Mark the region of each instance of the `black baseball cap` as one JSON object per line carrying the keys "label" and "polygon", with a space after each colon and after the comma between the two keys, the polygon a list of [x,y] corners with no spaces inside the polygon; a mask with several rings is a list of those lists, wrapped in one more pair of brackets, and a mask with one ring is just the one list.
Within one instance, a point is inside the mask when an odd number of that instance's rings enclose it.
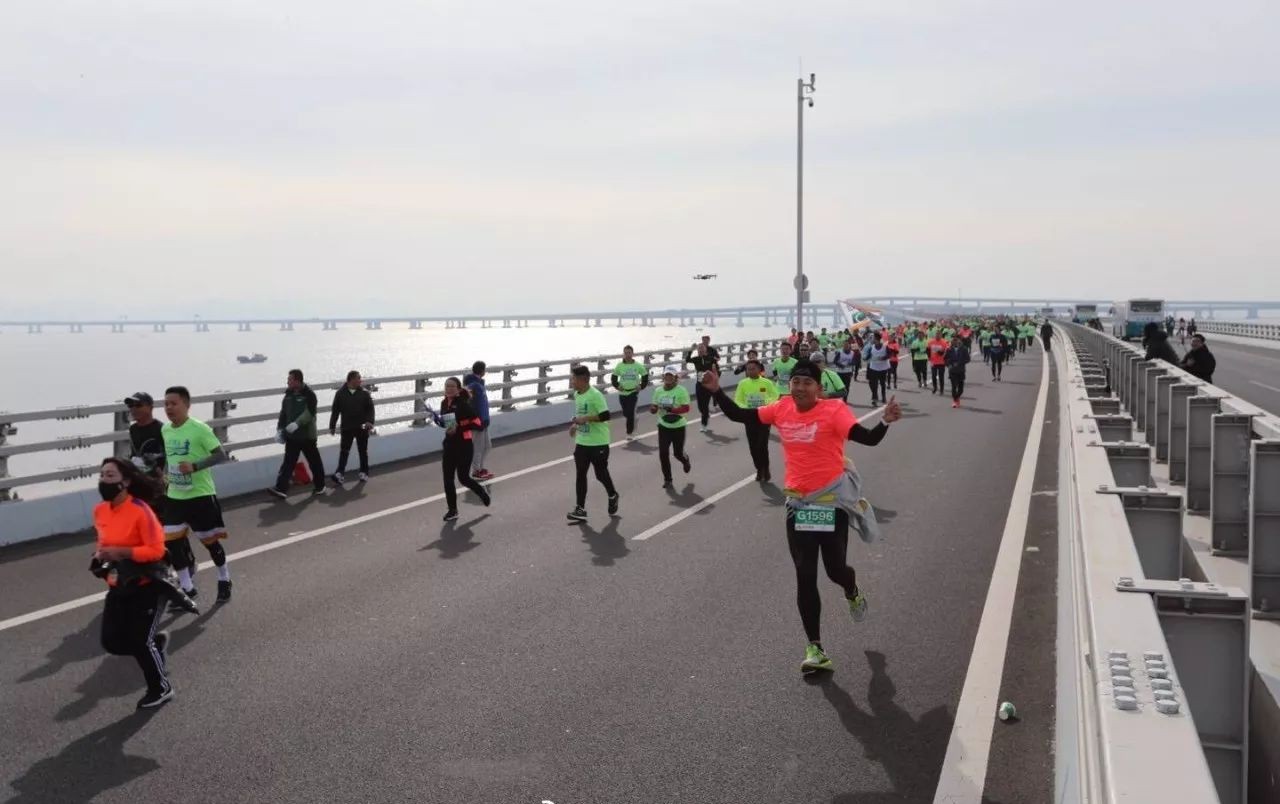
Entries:
{"label": "black baseball cap", "polygon": [[145,392],[137,392],[124,399],[124,404],[129,407],[138,406],[154,406],[154,401],[151,395]]}
{"label": "black baseball cap", "polygon": [[822,373],[821,368],[811,361],[806,359],[803,359],[798,361],[791,371],[791,377],[805,376],[816,381],[821,381]]}

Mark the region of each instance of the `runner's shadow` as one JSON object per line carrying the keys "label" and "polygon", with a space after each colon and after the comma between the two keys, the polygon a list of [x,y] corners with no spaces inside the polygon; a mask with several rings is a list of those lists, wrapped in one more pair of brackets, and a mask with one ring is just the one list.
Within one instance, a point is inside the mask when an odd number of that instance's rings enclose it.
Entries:
{"label": "runner's shadow", "polygon": [[736,436],[724,436],[711,432],[703,434],[708,442],[719,445],[735,442],[740,440],[740,438]]}
{"label": "runner's shadow", "polygon": [[1006,380],[1002,380],[1001,384],[1009,385],[1030,386],[1034,385],[1038,385],[1038,383],[1032,382],[1022,381]]}
{"label": "runner's shadow", "polygon": [[975,412],[985,414],[1002,415],[1004,411],[971,406],[967,406],[962,403],[959,409],[961,411]]}
{"label": "runner's shadow", "polygon": [[77,631],[63,635],[59,644],[46,654],[45,664],[29,671],[17,679],[19,683],[45,678],[55,675],[68,665],[100,657],[103,653],[99,643],[102,615],[100,610],[87,625]]}
{"label": "runner's shadow", "polygon": [[881,765],[894,789],[892,793],[877,792],[840,794],[832,799],[832,804],[878,804],[891,801],[931,801],[934,795],[953,721],[944,703],[915,719],[895,701],[896,686],[886,671],[886,660],[882,653],[865,651],[872,672],[867,695],[870,711],[862,710],[851,696],[828,676],[813,679],[838,715],[844,728],[862,744],[866,758]]}
{"label": "runner's shadow", "polygon": [[152,758],[125,754],[125,744],[149,721],[153,711],[137,711],[116,722],[69,743],[58,755],[39,760],[30,766],[22,776],[9,783],[19,796],[9,800],[11,804],[39,804],[45,802],[88,802],[103,793],[159,769],[161,765]]}
{"label": "runner's shadow", "polygon": [[780,488],[771,481],[762,483],[760,487],[766,501],[770,506],[779,507],[784,506],[786,501],[786,497]]}
{"label": "runner's shadow", "polygon": [[486,513],[461,525],[458,520],[446,522],[442,528],[438,539],[433,542],[422,547],[418,551],[437,550],[441,559],[453,559],[479,546],[480,542],[472,541],[474,535],[473,526],[489,518],[490,514]]}
{"label": "runner's shadow", "polygon": [[626,540],[618,533],[619,519],[615,517],[610,519],[610,523],[601,530],[597,531],[586,523],[579,523],[583,534],[583,540],[589,547],[593,555],[592,564],[604,567],[613,566],[617,560],[624,558],[632,551],[627,547]]}
{"label": "runner's shadow", "polygon": [[310,505],[316,498],[309,496],[296,500],[279,500],[273,497],[270,502],[259,509],[259,527],[267,528],[296,520]]}
{"label": "runner's shadow", "polygon": [[657,451],[658,447],[649,445],[638,439],[624,445],[622,449],[628,452],[634,452],[643,455],[651,455]]}
{"label": "runner's shadow", "polygon": [[694,491],[695,484],[686,482],[683,489],[678,493],[673,489],[665,489],[665,492],[670,499],[670,504],[679,507],[691,507],[701,502],[705,499]]}
{"label": "runner's shadow", "polygon": [[[78,719],[90,713],[103,700],[134,694],[141,695],[145,687],[135,660],[131,657],[106,655],[101,649],[98,633],[85,637],[89,648],[94,649],[101,660],[90,676],[76,686],[78,697],[65,704],[54,716],[55,721],[64,722]],[[166,653],[171,658],[203,633],[210,619],[215,615],[221,606],[214,604],[182,628],[170,628],[191,615],[172,617],[165,623],[165,628],[170,631],[170,641]]]}
{"label": "runner's shadow", "polygon": [[340,508],[346,505],[366,498],[365,484],[357,484],[349,489],[343,486],[332,485],[330,493],[315,499],[322,504],[334,508]]}

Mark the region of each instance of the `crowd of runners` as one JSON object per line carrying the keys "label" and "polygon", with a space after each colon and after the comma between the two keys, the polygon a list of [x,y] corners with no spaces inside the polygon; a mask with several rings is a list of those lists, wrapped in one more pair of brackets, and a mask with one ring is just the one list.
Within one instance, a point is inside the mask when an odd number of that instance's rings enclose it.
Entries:
{"label": "crowd of runners", "polygon": [[[685,432],[696,407],[701,432],[709,433],[713,406],[743,429],[758,482],[772,483],[769,442],[775,430],[784,458],[785,534],[797,577],[797,602],[807,642],[801,669],[807,673],[832,670],[820,636],[819,558],[828,577],[841,587],[854,621],[865,618],[869,604],[846,557],[850,529],[869,542],[877,536],[876,514],[864,495],[864,480],[845,453],[846,441],[875,447],[903,414],[894,394],[902,382],[951,399],[952,408],[962,407],[968,371],[980,358],[998,384],[1005,368],[1040,338],[1048,351],[1054,330],[1025,318],[995,317],[922,322],[853,331],[792,332],[779,345],[780,356],[766,363],[753,351],[737,366],[724,366],[708,335],[654,375],[628,345],[607,376],[617,395],[627,442],[636,438],[637,412],[643,400],[656,420],[662,488],[673,489],[673,457],[686,475],[693,469]],[[191,395],[184,386],[172,386],[163,395],[164,424],[155,415],[153,397],[141,391],[124,400],[132,415],[130,459],[104,459],[98,485],[103,502],[93,511],[98,543],[90,569],[108,584],[102,627],[102,646],[112,654],[134,656],[148,685],[138,708],[156,708],[175,696],[167,667],[168,633],[159,629],[163,615],[198,611],[192,536],[207,550],[217,573],[217,604],[231,601],[232,583],[223,542],[227,536],[212,469],[229,458],[212,428],[190,416]],[[355,370],[334,396],[328,431],[341,437],[337,471],[326,476],[317,444],[318,400],[299,369],[289,372],[277,424],[277,438],[286,448],[272,495],[286,498],[300,457],[308,464],[313,495],[327,494],[326,481],[343,485],[351,446],[358,448],[360,484],[369,481],[368,439],[374,428],[376,406]],[[486,507],[493,504],[488,468],[490,418],[483,361],[477,361],[468,375],[446,380],[440,407],[426,412],[443,433],[441,462],[447,521],[458,518],[457,484],[464,486]],[[609,471],[613,414],[589,367],[571,369],[573,413],[568,430],[574,444],[575,484],[569,523],[586,522],[590,473],[604,489],[608,516],[618,517],[622,500]],[[874,428],[860,423],[849,399],[859,382],[866,382],[873,411],[862,418],[880,417]],[[911,374],[898,374],[901,360],[911,362]],[[738,378],[732,390],[726,372]],[[691,377],[693,392],[680,383]]]}

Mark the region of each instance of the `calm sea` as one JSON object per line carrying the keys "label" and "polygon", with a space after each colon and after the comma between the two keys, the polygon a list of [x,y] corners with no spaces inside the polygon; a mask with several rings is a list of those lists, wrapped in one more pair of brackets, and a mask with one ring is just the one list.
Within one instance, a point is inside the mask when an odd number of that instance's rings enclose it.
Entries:
{"label": "calm sea", "polygon": [[[327,332],[307,323],[288,333],[263,327],[247,333],[221,327],[205,333],[190,331],[108,333],[96,330],[78,334],[50,331],[38,335],[9,331],[0,334],[0,365],[9,381],[0,386],[0,412],[112,403],[136,391],[147,391],[158,399],[167,385],[186,385],[193,395],[283,387],[288,369],[301,368],[310,383],[339,381],[353,368],[367,377],[464,369],[477,359],[494,365],[618,353],[628,343],[638,350],[680,350],[707,333],[718,343],[784,336],[786,329],[755,327],[584,327],[581,323],[552,329],[543,325],[520,329],[480,328],[474,324],[463,330],[431,326],[415,331],[402,324],[371,331],[355,325]],[[111,451],[100,446],[60,452],[13,456],[9,462],[9,475],[23,475],[97,462]],[[20,444],[69,436],[97,434],[111,429],[110,417],[98,416],[81,421],[23,423],[9,444]],[[90,480],[23,487],[18,493],[27,499],[89,484]],[[245,440],[272,435],[274,422],[232,428],[232,439]],[[279,398],[241,401],[236,415],[278,410]],[[378,393],[387,396],[412,392],[410,384],[382,385]],[[269,358],[264,364],[239,364],[235,358],[258,351]],[[410,402],[379,408],[382,417],[411,412]],[[199,419],[211,418],[210,404],[198,404],[192,412]],[[273,451],[268,447],[240,452],[242,457]],[[517,396],[535,393],[535,387],[520,387]],[[320,392],[321,405],[328,404],[331,392]],[[489,383],[501,382],[501,375],[490,374]]]}

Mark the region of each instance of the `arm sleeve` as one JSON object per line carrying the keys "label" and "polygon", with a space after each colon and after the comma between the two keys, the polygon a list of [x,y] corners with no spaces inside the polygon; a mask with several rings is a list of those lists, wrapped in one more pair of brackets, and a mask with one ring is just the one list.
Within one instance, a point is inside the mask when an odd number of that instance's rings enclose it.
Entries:
{"label": "arm sleeve", "polygon": [[283,430],[288,423],[287,418],[287,397],[286,399],[282,399],[280,412],[277,424],[277,430]]}
{"label": "arm sleeve", "polygon": [[611,375],[610,381],[613,388],[616,389],[620,389],[620,383],[618,375],[615,370]]}
{"label": "arm sleeve", "polygon": [[365,401],[366,422],[371,425],[375,423],[375,405],[371,394],[365,393]]}
{"label": "arm sleeve", "polygon": [[889,426],[882,421],[874,427],[870,429],[859,423],[855,423],[850,429],[848,435],[848,440],[861,444],[869,446],[874,446],[879,444],[888,431]]}
{"label": "arm sleeve", "polygon": [[339,405],[341,394],[341,389],[335,393],[331,409],[331,413],[329,423],[329,429],[332,430],[336,428],[337,423],[339,416]]}
{"label": "arm sleeve", "polygon": [[761,409],[746,409],[739,406],[721,389],[716,392],[714,396],[724,415],[732,421],[739,423],[758,422],[763,420],[760,415]]}
{"label": "arm sleeve", "polygon": [[162,560],[165,554],[165,545],[163,529],[156,515],[148,505],[138,502],[138,515],[135,519],[136,534],[139,544],[131,548],[131,559],[137,563],[150,563]]}
{"label": "arm sleeve", "polygon": [[305,410],[298,417],[295,421],[300,427],[304,427],[315,420],[318,404],[316,396],[313,392],[309,391],[307,395],[306,406]]}
{"label": "arm sleeve", "polygon": [[645,374],[640,375],[640,379],[639,390],[642,390],[648,387],[650,378],[647,370]]}

